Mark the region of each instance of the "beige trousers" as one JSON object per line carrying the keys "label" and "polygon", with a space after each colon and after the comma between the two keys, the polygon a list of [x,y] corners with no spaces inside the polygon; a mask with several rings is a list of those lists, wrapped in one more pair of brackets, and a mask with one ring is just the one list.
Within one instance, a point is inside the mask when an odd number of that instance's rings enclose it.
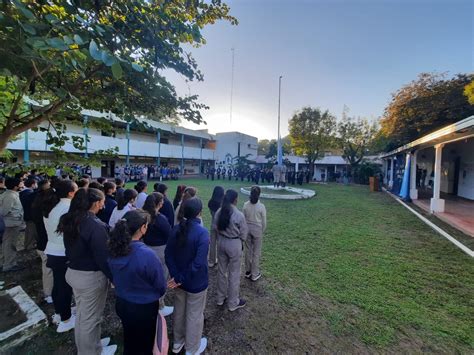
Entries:
{"label": "beige trousers", "polygon": [[17,265],[17,250],[16,245],[20,232],[21,227],[6,227],[3,236],[2,246],[3,256],[3,271],[7,271]]}
{"label": "beige trousers", "polygon": [[66,275],[66,280],[73,290],[76,303],[75,339],[78,355],[100,355],[102,350],[100,342],[101,336],[101,323],[107,296],[108,282],[106,276],[100,271],[81,271],[68,268]]}
{"label": "beige trousers", "polygon": [[260,262],[262,243],[262,232],[261,227],[258,227],[249,225],[249,230],[247,239],[245,242],[245,267],[246,272],[251,272],[251,277],[256,277],[260,272]]}
{"label": "beige trousers", "polygon": [[200,346],[200,341],[202,336],[204,321],[204,312],[206,301],[207,289],[199,293],[190,293],[185,291],[180,288],[176,288],[175,297],[173,319],[173,338],[175,344],[185,344],[186,352],[193,354],[197,352]]}
{"label": "beige trousers", "polygon": [[46,266],[47,258],[46,253],[45,255],[44,251],[37,250],[37,252],[41,259],[42,267],[42,275],[43,293],[45,297],[51,296],[52,294],[53,282],[53,274],[51,269]]}
{"label": "beige trousers", "polygon": [[217,303],[223,303],[226,297],[228,308],[234,308],[239,304],[240,298],[239,296],[240,288],[241,258],[242,254],[242,241],[239,239],[230,239],[223,237],[219,237],[217,250],[218,262],[217,291]]}
{"label": "beige trousers", "polygon": [[[149,248],[153,250],[158,259],[159,259],[163,269],[165,280],[168,280],[169,276],[169,271],[166,265],[165,258],[165,251],[166,245],[162,245],[164,246],[149,246]],[[161,309],[165,306],[164,299],[165,295],[163,295],[159,300],[159,309]]]}

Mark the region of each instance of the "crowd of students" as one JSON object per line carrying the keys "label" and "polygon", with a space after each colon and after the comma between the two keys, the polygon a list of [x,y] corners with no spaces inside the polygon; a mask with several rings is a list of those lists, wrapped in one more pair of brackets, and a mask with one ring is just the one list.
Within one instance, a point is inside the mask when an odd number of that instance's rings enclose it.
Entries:
{"label": "crowd of students", "polygon": [[[126,189],[122,180],[108,181],[103,178],[92,181],[87,175],[76,181],[54,177],[49,179],[26,174],[0,180],[0,218],[5,224],[2,247],[4,272],[20,270],[22,266],[17,263],[16,241],[21,231],[25,229],[25,248],[37,248],[42,264],[43,291],[46,302],[53,303],[55,312],[51,319],[60,334],[74,329],[76,349],[79,355],[114,354],[117,349],[117,345],[110,345],[110,338],[101,338],[101,323],[109,289],[113,288],[116,300],[115,309],[123,325],[124,354],[151,354],[156,347],[157,325],[162,317],[173,315],[173,353],[179,353],[184,347],[187,354],[201,354],[207,346],[207,339],[203,337],[204,313],[209,283],[208,268],[217,266],[217,306],[227,305],[228,310],[232,312],[247,305],[240,295],[241,259],[245,252],[245,277],[256,282],[261,276],[259,265],[263,234],[266,227],[266,208],[259,200],[260,190],[258,186],[252,186],[250,200],[245,203],[242,212],[237,208],[238,192],[216,186],[208,205],[213,221],[207,230],[202,221],[203,206],[195,187],[178,185],[174,201],[167,198],[167,186],[162,183],[153,184],[154,192],[147,194],[148,183],[140,180],[133,189]],[[164,295],[169,290],[173,290],[174,306],[164,305]],[[70,306],[74,297],[75,307]]]}

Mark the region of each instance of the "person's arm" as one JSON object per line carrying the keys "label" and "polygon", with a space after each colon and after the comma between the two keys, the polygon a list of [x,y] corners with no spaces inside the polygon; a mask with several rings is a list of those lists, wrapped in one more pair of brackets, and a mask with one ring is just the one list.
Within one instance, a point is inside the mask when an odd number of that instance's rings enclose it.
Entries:
{"label": "person's arm", "polygon": [[267,225],[266,214],[266,209],[264,205],[262,203],[261,206],[261,211],[262,229],[262,233],[264,233],[266,229]]}
{"label": "person's arm", "polygon": [[182,278],[183,280],[182,274],[180,274],[177,267],[175,258],[176,252],[176,235],[175,230],[174,230],[171,237],[169,239],[165,249],[165,261],[169,271],[171,278],[175,280],[177,284],[178,283],[182,283]]}
{"label": "person's arm", "polygon": [[192,262],[191,262],[183,273],[183,279],[181,283],[187,280],[192,280],[194,277],[194,275],[207,266],[208,260],[209,244],[210,244],[208,231],[203,227],[200,232],[199,238],[197,244],[197,249],[195,257]]}
{"label": "person's arm", "polygon": [[244,213],[239,213],[238,216],[239,216],[237,221],[236,222],[239,228],[239,238],[243,241],[245,241],[247,239],[248,233],[248,226],[244,215],[242,214]]}
{"label": "person's arm", "polygon": [[93,223],[97,225],[91,225],[90,245],[93,255],[94,260],[98,266],[101,271],[106,275],[106,277],[112,280],[112,275],[107,261],[109,256],[108,247],[108,231],[105,225],[94,222],[90,220],[89,223]]}
{"label": "person's arm", "polygon": [[147,262],[145,268],[145,272],[148,279],[152,285],[154,289],[158,290],[160,297],[164,295],[166,290],[166,285],[167,283],[164,277],[163,268],[159,259],[154,255],[147,255]]}

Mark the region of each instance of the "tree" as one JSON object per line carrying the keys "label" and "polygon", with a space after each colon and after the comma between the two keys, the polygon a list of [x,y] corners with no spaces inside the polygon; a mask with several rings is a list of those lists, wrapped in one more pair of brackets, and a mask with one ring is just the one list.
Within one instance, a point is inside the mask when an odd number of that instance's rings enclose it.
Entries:
{"label": "tree", "polygon": [[264,155],[266,156],[268,154],[269,150],[270,143],[271,141],[267,139],[263,139],[258,141],[258,155]]}
{"label": "tree", "polygon": [[474,114],[474,106],[470,105],[463,93],[465,86],[473,80],[474,74],[459,74],[450,79],[446,79],[446,74],[439,74],[421,73],[417,79],[406,85],[392,95],[392,100],[385,110],[384,117],[381,121],[381,130],[383,135],[390,139],[386,149],[390,150],[414,140],[441,127],[451,124]]}
{"label": "tree", "polygon": [[[277,157],[277,151],[278,143],[276,139],[268,140],[267,138],[262,140],[258,141],[258,154],[263,155],[267,158]],[[289,136],[287,136],[282,138],[282,151],[283,155],[291,153],[291,144]]]}
{"label": "tree", "polygon": [[464,91],[464,95],[468,98],[468,102],[472,105],[474,105],[474,80],[469,83],[469,84],[465,86]]}
{"label": "tree", "polygon": [[[203,122],[200,110],[208,107],[197,102],[197,96],[179,97],[172,86],[163,75],[163,69],[171,69],[182,75],[188,80],[204,80],[192,56],[182,48],[182,44],[189,44],[196,47],[206,43],[200,31],[206,26],[220,20],[227,20],[234,24],[238,21],[230,16],[228,6],[220,0],[212,0],[208,2],[193,0],[135,0],[113,1],[63,0],[40,1],[26,0],[5,0],[0,3],[0,72],[7,94],[0,97],[0,150],[4,149],[11,138],[44,122],[51,122],[59,134],[64,133],[66,120],[81,120],[80,110],[86,108],[112,112],[129,121],[135,120],[135,115],[144,115],[156,120],[177,116],[196,123]],[[26,94],[32,101],[25,100]]]}
{"label": "tree", "polygon": [[337,130],[338,134],[337,141],[340,148],[341,148],[343,157],[349,162],[352,168],[356,167],[363,159],[368,152],[370,146],[377,132],[376,124],[370,124],[367,119],[356,118],[352,118],[348,116],[346,111],[344,111],[342,120],[338,123]]}
{"label": "tree", "polygon": [[323,157],[326,149],[330,148],[333,144],[336,125],[336,120],[334,116],[330,114],[327,110],[323,112],[318,108],[305,107],[300,111],[295,113],[289,122],[289,127],[291,143],[292,147],[297,155],[304,155],[310,167],[310,171],[314,174],[314,162]]}

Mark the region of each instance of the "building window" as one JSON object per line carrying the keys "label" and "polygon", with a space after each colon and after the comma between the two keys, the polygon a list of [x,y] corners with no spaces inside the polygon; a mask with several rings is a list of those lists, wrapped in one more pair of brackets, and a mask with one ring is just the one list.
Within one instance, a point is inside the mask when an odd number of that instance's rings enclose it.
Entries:
{"label": "building window", "polygon": [[169,144],[169,138],[160,138],[160,143],[163,144]]}
{"label": "building window", "polygon": [[248,148],[251,148],[251,144],[248,144]]}

